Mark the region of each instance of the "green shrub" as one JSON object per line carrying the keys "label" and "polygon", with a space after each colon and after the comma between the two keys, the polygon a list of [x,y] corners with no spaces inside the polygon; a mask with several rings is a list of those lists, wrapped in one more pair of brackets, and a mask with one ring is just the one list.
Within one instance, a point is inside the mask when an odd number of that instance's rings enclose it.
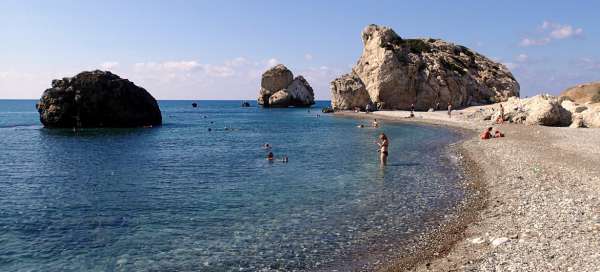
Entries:
{"label": "green shrub", "polygon": [[403,45],[408,48],[411,53],[418,54],[423,53],[427,53],[431,52],[431,48],[429,44],[426,42],[420,39],[405,39],[401,41]]}

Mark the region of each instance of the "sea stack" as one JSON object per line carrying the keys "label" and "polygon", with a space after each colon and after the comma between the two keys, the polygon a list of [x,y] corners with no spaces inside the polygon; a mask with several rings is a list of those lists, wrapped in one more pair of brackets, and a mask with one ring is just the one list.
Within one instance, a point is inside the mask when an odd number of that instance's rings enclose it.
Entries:
{"label": "sea stack", "polygon": [[449,102],[455,107],[486,104],[505,101],[510,97],[519,96],[519,85],[509,70],[503,65],[465,47],[437,39],[403,39],[390,28],[376,25],[369,25],[362,31],[362,39],[364,47],[361,57],[350,73],[331,81],[332,107],[336,110],[363,108],[370,102],[382,109],[399,110],[409,110],[414,103],[416,110],[427,110],[434,107],[438,102],[444,109]]}
{"label": "sea stack", "polygon": [[45,90],[36,107],[40,115],[40,120],[45,127],[52,128],[91,128],[112,127],[116,128],[157,126],[162,124],[161,112],[157,102],[152,95],[142,88],[129,81],[109,72],[95,70],[80,73],[74,77],[52,80],[52,88]]}
{"label": "sea stack", "polygon": [[281,64],[279,64],[269,69],[262,74],[261,87],[258,98],[258,104],[264,107],[309,107],[314,104],[314,92],[312,88],[303,76],[298,76],[294,78],[292,73],[288,68]]}

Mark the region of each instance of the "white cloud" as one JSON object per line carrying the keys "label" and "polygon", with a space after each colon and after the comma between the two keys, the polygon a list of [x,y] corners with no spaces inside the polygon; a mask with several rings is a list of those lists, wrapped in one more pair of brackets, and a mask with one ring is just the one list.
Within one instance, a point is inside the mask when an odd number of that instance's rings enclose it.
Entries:
{"label": "white cloud", "polygon": [[191,71],[202,67],[200,63],[193,61],[168,61],[159,63],[155,62],[142,62],[134,64],[134,69],[139,72],[148,71],[161,71],[166,72],[187,71]]}
{"label": "white cloud", "polygon": [[280,63],[279,60],[275,59],[277,58],[272,58],[268,60],[267,61],[267,65],[270,67],[274,66]]}
{"label": "white cloud", "polygon": [[[41,93],[50,86],[52,79],[73,76],[80,71],[96,69],[100,66],[105,67],[118,67],[118,75],[123,78],[127,78],[136,84],[145,88],[158,99],[255,99],[260,87],[261,75],[267,69],[281,62],[275,58],[256,60],[243,57],[239,57],[216,63],[208,63],[193,59],[158,61],[149,61],[134,63],[121,62],[117,65],[113,64],[103,66],[98,64],[87,66],[75,67],[67,71],[22,73],[22,71],[0,70],[0,98],[38,98]],[[313,88],[318,99],[326,99],[330,97],[329,83],[336,77],[347,71],[326,66],[316,66],[307,68],[297,67],[289,67],[295,75],[303,75],[309,82]]]}
{"label": "white cloud", "polygon": [[550,38],[533,39],[531,38],[523,38],[520,43],[520,45],[525,47],[532,46],[544,45],[549,43],[550,42]]}
{"label": "white cloud", "polygon": [[600,60],[596,60],[591,58],[583,57],[585,58],[581,58],[575,61],[576,66],[585,70],[592,71],[600,71]]}
{"label": "white cloud", "polygon": [[100,66],[102,69],[103,70],[111,70],[117,68],[119,66],[119,62],[113,61],[108,61],[100,64]]}
{"label": "white cloud", "polygon": [[530,57],[526,54],[519,54],[516,58],[517,61],[520,62],[527,62],[529,58]]}
{"label": "white cloud", "polygon": [[309,60],[309,61],[313,59],[313,55],[309,53],[306,53],[304,56],[305,60]]}
{"label": "white cloud", "polygon": [[525,37],[521,40],[519,44],[524,47],[545,45],[549,43],[554,40],[559,40],[571,38],[580,37],[583,35],[583,29],[574,27],[570,25],[565,25],[548,21],[544,21],[539,28],[539,32],[536,36],[538,37]]}
{"label": "white cloud", "polygon": [[502,62],[503,65],[510,70],[514,70],[520,67],[519,64],[518,64],[511,62]]}
{"label": "white cloud", "polygon": [[550,31],[550,37],[554,39],[562,39],[569,38],[575,36],[579,36],[583,34],[583,29],[581,28],[574,28],[573,26],[569,25],[563,25],[556,23],[555,23],[548,21],[544,21],[542,24],[541,29]]}

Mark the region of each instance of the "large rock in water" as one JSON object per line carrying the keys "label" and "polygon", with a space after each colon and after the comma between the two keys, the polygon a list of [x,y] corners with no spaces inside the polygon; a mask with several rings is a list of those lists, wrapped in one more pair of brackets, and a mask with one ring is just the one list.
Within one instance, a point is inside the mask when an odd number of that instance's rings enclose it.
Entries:
{"label": "large rock in water", "polygon": [[[519,84],[505,66],[489,59],[463,46],[453,44],[437,39],[403,39],[390,28],[374,25],[370,25],[363,30],[362,37],[364,48],[358,63],[353,67],[353,71],[364,85],[368,93],[371,102],[380,104],[384,109],[399,109],[408,110],[414,102],[416,110],[426,110],[434,107],[438,102],[445,106],[449,101],[456,107],[484,104],[505,101],[510,97],[519,96]],[[340,92],[339,82],[347,81],[343,78],[332,81],[332,104],[338,105],[338,109],[351,109],[358,106],[362,107],[363,99],[355,99],[350,96],[362,93],[345,91]]]}
{"label": "large rock in water", "polygon": [[314,104],[314,91],[304,77],[300,76],[294,78],[292,73],[288,68],[280,64],[269,69],[262,74],[261,87],[258,98],[258,104],[267,107],[287,107],[291,106],[298,107],[308,107]]}
{"label": "large rock in water", "polygon": [[60,80],[53,80],[51,88],[45,91],[36,106],[40,115],[40,119],[44,126],[52,128],[93,127],[136,127],[162,125],[162,116],[157,101],[144,89],[127,80],[111,73],[97,70],[89,72],[83,72],[72,78],[64,78]]}

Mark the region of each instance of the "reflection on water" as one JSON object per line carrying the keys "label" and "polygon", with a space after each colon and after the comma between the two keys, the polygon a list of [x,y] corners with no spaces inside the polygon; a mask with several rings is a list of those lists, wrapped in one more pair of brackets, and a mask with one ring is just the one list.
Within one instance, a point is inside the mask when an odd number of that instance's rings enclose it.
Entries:
{"label": "reflection on water", "polygon": [[[0,123],[0,145],[6,150],[0,153],[0,270],[5,271],[83,271],[95,270],[152,271],[207,271],[308,270],[338,268],[340,263],[356,264],[378,258],[365,253],[394,248],[443,215],[444,209],[451,206],[461,198],[454,167],[443,153],[446,144],[457,139],[455,135],[441,128],[386,124],[380,129],[357,129],[355,120],[327,116],[315,117],[318,110],[241,108],[239,102],[202,102],[196,111],[185,101],[161,101],[165,126],[149,129],[87,129],[79,131],[42,129],[30,108],[36,101],[0,101],[0,114],[8,117]],[[380,169],[377,148],[373,143],[380,131],[384,131],[391,139],[389,165]],[[289,163],[267,163],[263,143],[271,144],[276,157],[289,156]],[[4,114],[3,109],[9,109],[20,114]]]}

